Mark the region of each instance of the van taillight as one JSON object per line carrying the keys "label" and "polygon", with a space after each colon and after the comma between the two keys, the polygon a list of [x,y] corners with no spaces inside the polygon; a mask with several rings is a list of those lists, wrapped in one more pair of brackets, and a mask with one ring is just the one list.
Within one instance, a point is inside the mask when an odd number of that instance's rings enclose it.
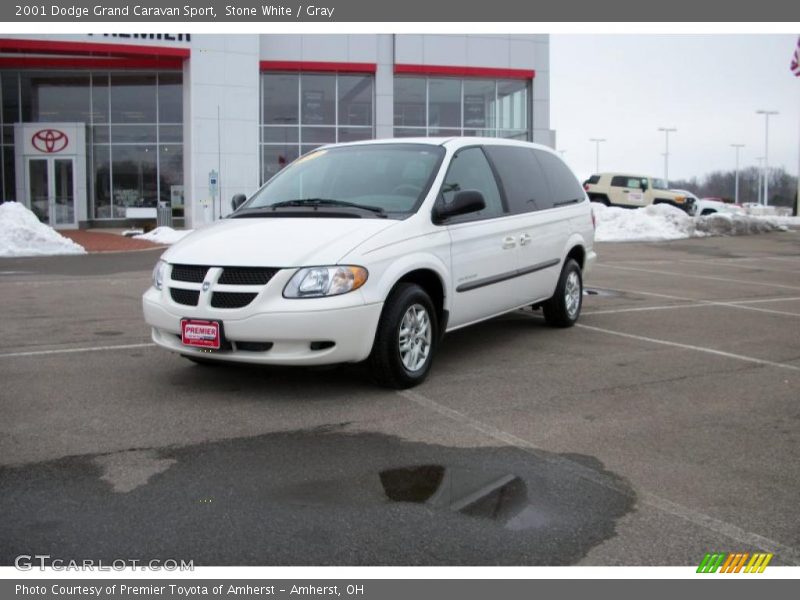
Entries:
{"label": "van taillight", "polygon": [[583,187],[585,191],[589,191],[589,185],[585,183],[583,186]]}

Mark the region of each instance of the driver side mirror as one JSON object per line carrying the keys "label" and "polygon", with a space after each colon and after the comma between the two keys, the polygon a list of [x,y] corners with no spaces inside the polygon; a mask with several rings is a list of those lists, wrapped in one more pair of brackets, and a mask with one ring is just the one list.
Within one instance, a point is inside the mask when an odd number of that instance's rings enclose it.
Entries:
{"label": "driver side mirror", "polygon": [[448,218],[480,211],[486,208],[485,200],[481,192],[474,190],[464,190],[456,193],[451,202],[438,204],[434,208],[434,218],[436,222],[440,222]]}
{"label": "driver side mirror", "polygon": [[235,194],[232,198],[231,202],[232,208],[235,211],[245,202],[247,198],[245,194],[238,193],[240,194]]}

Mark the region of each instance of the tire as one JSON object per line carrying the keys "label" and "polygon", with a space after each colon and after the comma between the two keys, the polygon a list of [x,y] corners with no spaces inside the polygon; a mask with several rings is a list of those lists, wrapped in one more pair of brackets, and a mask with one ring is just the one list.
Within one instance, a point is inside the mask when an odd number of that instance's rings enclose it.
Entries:
{"label": "tire", "polygon": [[[376,383],[384,387],[396,389],[404,389],[417,385],[425,380],[430,370],[439,339],[437,313],[429,295],[419,285],[408,283],[399,283],[392,292],[386,302],[378,324],[376,335],[371,354],[367,361],[372,376]],[[407,340],[405,353],[401,349],[402,339]],[[402,332],[410,328],[403,325],[410,325],[411,332],[403,335]],[[415,356],[415,347],[419,348]]]}
{"label": "tire", "polygon": [[[581,268],[574,259],[567,259],[559,278],[554,295],[550,299],[543,303],[543,311],[546,322],[553,327],[565,328],[573,326],[579,318],[582,305],[583,289]],[[577,290],[574,289],[577,284]]]}
{"label": "tire", "polygon": [[607,197],[598,195],[595,195],[590,197],[590,201],[599,203],[605,205],[606,207],[610,206],[610,203]]}

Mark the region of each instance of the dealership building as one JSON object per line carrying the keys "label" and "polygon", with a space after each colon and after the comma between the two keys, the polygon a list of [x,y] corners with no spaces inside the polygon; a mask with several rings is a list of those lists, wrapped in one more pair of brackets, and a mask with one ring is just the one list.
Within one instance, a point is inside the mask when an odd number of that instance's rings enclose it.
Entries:
{"label": "dealership building", "polygon": [[199,227],[229,213],[232,195],[249,194],[296,157],[323,144],[392,137],[476,135],[529,140],[554,147],[556,137],[549,124],[549,40],[547,35],[418,35],[414,34],[326,35],[91,34],[87,35],[6,35],[0,39],[0,81],[2,141],[2,201],[19,200],[55,228],[116,227],[156,217],[156,206],[169,207],[176,226]]}

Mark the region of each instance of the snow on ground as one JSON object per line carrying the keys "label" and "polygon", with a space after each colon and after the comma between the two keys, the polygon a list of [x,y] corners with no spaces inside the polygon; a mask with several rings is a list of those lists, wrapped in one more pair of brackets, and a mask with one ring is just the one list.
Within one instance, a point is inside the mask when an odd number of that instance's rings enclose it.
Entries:
{"label": "snow on ground", "polygon": [[156,228],[149,232],[141,235],[135,235],[134,238],[149,241],[158,244],[164,244],[169,245],[174,244],[193,231],[194,230],[176,230],[166,226],[162,226]]}
{"label": "snow on ground", "polygon": [[790,226],[800,226],[800,217],[754,216],[741,214],[719,213],[695,218],[688,215],[682,210],[667,204],[652,205],[636,209],[609,207],[594,202],[593,207],[597,225],[595,239],[601,242],[650,241],[662,241],[720,235],[740,235],[761,233],[786,229]]}
{"label": "snow on ground", "polygon": [[35,214],[21,204],[12,201],[0,204],[0,257],[14,257],[85,254],[85,250],[82,246],[63,236],[49,226],[39,221]]}

